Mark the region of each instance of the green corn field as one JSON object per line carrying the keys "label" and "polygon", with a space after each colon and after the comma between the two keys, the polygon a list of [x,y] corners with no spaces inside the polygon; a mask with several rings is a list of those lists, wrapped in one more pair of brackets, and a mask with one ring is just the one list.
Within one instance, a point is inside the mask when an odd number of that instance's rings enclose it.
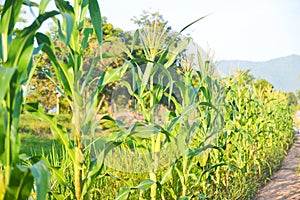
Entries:
{"label": "green corn field", "polygon": [[[46,11],[49,0],[43,0],[38,4],[28,1],[18,1],[6,0],[1,10],[0,114],[0,199],[10,200],[17,199],[194,199],[251,199],[281,163],[294,139],[293,121],[286,93],[269,88],[257,88],[247,72],[240,71],[227,77],[222,77],[214,71],[215,63],[209,55],[205,57],[199,52],[195,52],[194,58],[188,57],[185,50],[192,39],[179,36],[187,29],[205,17],[200,18],[191,23],[177,33],[169,33],[167,27],[154,22],[138,30],[133,34],[129,44],[124,44],[112,39],[104,39],[101,13],[98,0],[76,0],[72,3],[62,0],[55,0],[56,10]],[[42,71],[43,75],[55,85],[56,90],[70,109],[66,122],[62,123],[59,115],[47,113],[41,103],[27,101],[21,86],[29,86],[36,71]],[[21,144],[19,124],[23,122],[21,116],[29,119],[40,120],[50,131],[57,145],[52,146],[50,152],[33,155],[20,155]],[[39,14],[30,26],[17,30],[15,26],[23,6],[30,6],[39,9]],[[54,42],[50,35],[37,31],[47,18],[52,18],[58,33],[58,42]],[[46,56],[52,71],[43,70],[39,63]],[[122,66],[115,68],[107,68],[106,62],[118,59]],[[86,60],[91,41],[96,42],[97,47]],[[119,49],[120,53],[110,52],[107,45],[114,45]],[[115,113],[105,108],[113,105],[120,106],[115,109]],[[91,18],[88,24],[85,18],[87,12]],[[195,59],[197,68],[191,64]],[[108,88],[112,88],[113,93],[108,93]],[[121,110],[126,113],[121,117]]]}

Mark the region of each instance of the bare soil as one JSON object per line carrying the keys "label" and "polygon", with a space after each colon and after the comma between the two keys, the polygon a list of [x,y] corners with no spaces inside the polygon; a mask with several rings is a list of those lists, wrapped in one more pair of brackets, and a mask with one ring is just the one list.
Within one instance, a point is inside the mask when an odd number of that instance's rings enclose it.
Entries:
{"label": "bare soil", "polygon": [[282,163],[278,171],[275,172],[265,186],[260,189],[257,195],[253,200],[300,200],[300,134],[295,135],[295,141],[294,143],[288,152],[287,156]]}

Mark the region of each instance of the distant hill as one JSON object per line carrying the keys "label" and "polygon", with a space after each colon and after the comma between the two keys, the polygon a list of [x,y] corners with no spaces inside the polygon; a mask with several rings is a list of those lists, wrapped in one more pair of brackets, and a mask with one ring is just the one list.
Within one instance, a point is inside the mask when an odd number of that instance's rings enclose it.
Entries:
{"label": "distant hill", "polygon": [[261,62],[244,61],[236,60],[224,60],[219,63],[217,68],[221,74],[227,75],[239,69],[241,70],[245,70],[249,69],[251,74],[257,79],[263,78],[270,82],[275,88],[275,89],[287,92],[295,92],[296,90],[300,90],[300,55],[292,55],[284,57],[278,58],[267,61]]}

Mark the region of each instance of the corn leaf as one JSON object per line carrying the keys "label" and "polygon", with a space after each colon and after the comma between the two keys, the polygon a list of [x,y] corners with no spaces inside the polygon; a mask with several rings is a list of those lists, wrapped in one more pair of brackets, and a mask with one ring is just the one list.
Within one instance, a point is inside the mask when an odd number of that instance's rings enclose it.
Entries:
{"label": "corn leaf", "polygon": [[30,170],[28,169],[21,169],[18,167],[14,167],[12,170],[10,180],[10,182],[8,186],[9,189],[7,189],[4,198],[4,200],[12,200],[27,199],[32,189],[33,185],[34,179]]}
{"label": "corn leaf", "polygon": [[46,199],[46,195],[48,191],[49,181],[49,174],[47,166],[45,161],[44,160],[40,160],[40,161],[36,163],[32,166],[30,168],[31,171],[35,180],[36,184],[37,199]]}
{"label": "corn leaf", "polygon": [[145,180],[138,184],[137,186],[132,188],[133,189],[138,189],[144,191],[150,188],[155,182],[152,180]]}
{"label": "corn leaf", "polygon": [[103,35],[102,28],[102,19],[99,6],[97,0],[89,0],[89,6],[88,6],[91,18],[91,21],[94,27],[98,41],[98,42],[101,47],[102,43],[102,39]]}
{"label": "corn leaf", "polygon": [[10,35],[12,32],[16,23],[17,23],[21,9],[21,8],[23,1],[10,0],[6,0],[1,13],[1,20],[0,24],[1,24],[0,28],[0,32],[6,35]]}
{"label": "corn leaf", "polygon": [[7,68],[1,67],[0,70],[0,83],[1,87],[0,94],[0,102],[2,102],[4,98],[6,93],[9,86],[10,81],[12,77],[16,70],[16,68]]}
{"label": "corn leaf", "polygon": [[130,188],[121,187],[118,192],[118,196],[114,199],[117,200],[127,200],[129,197],[131,190]]}
{"label": "corn leaf", "polygon": [[101,76],[98,83],[99,91],[103,91],[101,90],[108,84],[113,82],[118,81],[123,77],[127,70],[129,66],[128,62],[125,62],[122,67],[114,69],[111,69],[104,72]]}

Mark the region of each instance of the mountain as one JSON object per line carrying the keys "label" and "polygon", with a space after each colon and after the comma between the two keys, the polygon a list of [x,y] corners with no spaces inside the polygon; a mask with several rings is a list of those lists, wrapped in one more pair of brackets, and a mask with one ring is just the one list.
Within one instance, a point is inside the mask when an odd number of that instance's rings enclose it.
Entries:
{"label": "mountain", "polygon": [[217,68],[220,74],[228,75],[239,69],[242,70],[248,70],[249,68],[251,74],[257,79],[261,79],[261,78],[265,79],[271,83],[277,90],[288,92],[293,91],[300,90],[300,55],[289,55],[291,56],[282,57],[262,62],[243,61],[237,60],[224,60],[219,62]]}

